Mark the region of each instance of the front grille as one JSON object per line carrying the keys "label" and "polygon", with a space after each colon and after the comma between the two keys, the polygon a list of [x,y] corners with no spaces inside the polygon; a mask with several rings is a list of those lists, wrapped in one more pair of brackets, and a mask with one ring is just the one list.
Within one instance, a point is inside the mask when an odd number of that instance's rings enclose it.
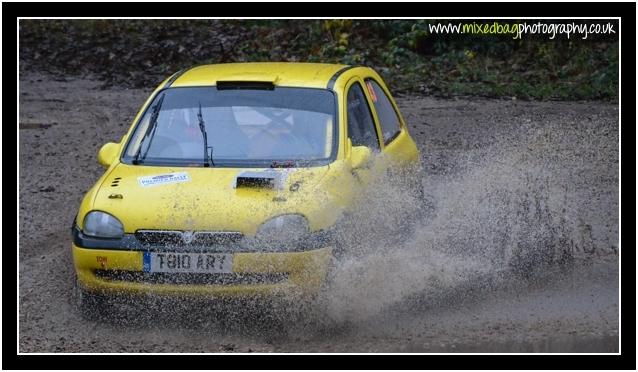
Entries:
{"label": "front grille", "polygon": [[208,246],[235,243],[239,241],[243,238],[243,234],[238,232],[210,231],[198,231],[190,232],[163,230],[139,230],[135,233],[135,237],[143,244],[148,245],[173,246],[187,245],[196,246]]}
{"label": "front grille", "polygon": [[142,244],[155,245],[175,245],[184,244],[184,240],[180,231],[152,231],[136,231],[135,236]]}
{"label": "front grille", "polygon": [[157,284],[168,284],[187,285],[191,284],[200,285],[230,285],[253,284],[274,284],[283,282],[288,280],[288,273],[153,273],[133,271],[113,270],[95,270],[95,275],[99,278],[112,281],[118,281]]}

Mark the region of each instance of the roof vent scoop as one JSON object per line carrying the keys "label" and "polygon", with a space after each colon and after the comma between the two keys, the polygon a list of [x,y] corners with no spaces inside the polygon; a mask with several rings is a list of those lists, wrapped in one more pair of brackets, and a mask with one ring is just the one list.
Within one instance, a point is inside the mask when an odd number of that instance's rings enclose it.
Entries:
{"label": "roof vent scoop", "polygon": [[249,90],[274,90],[275,86],[273,82],[269,81],[217,81],[216,84],[217,90],[236,90],[240,89]]}

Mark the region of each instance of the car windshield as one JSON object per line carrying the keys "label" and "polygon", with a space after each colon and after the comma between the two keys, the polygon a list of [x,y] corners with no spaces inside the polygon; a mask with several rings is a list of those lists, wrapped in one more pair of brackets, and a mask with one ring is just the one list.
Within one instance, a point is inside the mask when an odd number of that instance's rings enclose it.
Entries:
{"label": "car windshield", "polygon": [[[278,164],[317,165],[326,164],[332,158],[336,141],[335,112],[336,101],[333,92],[322,89],[279,87],[268,89],[241,89],[209,87],[168,88],[157,94],[137,124],[123,157],[122,161],[141,164],[166,165],[203,166],[209,157],[213,166],[251,167],[274,166]],[[204,150],[204,132],[200,126],[200,112],[207,139],[207,154]],[[153,111],[159,109],[153,121]]]}

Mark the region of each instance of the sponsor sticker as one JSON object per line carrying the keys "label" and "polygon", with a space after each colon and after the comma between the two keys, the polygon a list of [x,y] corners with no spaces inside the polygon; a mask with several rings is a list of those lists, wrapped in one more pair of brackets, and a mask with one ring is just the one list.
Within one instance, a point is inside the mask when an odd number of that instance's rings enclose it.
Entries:
{"label": "sponsor sticker", "polygon": [[377,101],[377,97],[375,93],[374,89],[371,83],[371,82],[367,81],[366,84],[372,99],[375,104]]}
{"label": "sponsor sticker", "polygon": [[178,173],[173,173],[153,176],[139,177],[138,180],[142,187],[148,187],[167,184],[186,182],[190,181],[189,175],[183,171]]}

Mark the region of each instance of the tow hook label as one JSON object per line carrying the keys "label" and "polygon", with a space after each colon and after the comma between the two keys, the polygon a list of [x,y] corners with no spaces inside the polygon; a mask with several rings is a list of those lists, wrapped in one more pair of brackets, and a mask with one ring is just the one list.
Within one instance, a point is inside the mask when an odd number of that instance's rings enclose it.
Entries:
{"label": "tow hook label", "polygon": [[104,256],[96,256],[96,259],[98,263],[101,267],[103,269],[105,269],[107,264],[108,258]]}

